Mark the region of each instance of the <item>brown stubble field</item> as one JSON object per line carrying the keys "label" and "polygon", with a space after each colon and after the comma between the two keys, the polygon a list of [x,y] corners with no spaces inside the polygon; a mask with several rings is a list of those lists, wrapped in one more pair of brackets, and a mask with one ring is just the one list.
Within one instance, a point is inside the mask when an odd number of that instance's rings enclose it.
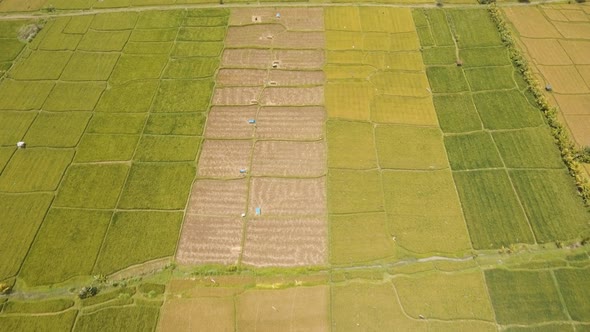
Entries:
{"label": "brown stubble field", "polygon": [[276,10],[268,9],[237,9],[232,11],[220,68],[218,72],[209,118],[205,127],[205,138],[198,163],[197,178],[194,184],[177,253],[178,261],[184,264],[200,264],[207,263],[240,264],[259,267],[320,266],[327,264],[326,145],[324,139],[325,110],[323,106],[325,76],[322,70],[324,59],[323,9],[283,8],[280,19],[275,17]]}

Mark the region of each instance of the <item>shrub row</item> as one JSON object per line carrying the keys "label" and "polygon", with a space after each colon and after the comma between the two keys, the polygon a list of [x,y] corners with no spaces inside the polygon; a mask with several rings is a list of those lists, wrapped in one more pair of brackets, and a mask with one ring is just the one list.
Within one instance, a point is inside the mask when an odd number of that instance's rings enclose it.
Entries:
{"label": "shrub row", "polygon": [[579,160],[580,151],[576,148],[567,131],[558,119],[557,114],[557,108],[549,105],[547,98],[545,97],[539,87],[539,83],[535,78],[529,67],[528,62],[516,45],[511,32],[501,13],[500,9],[496,7],[495,3],[491,3],[488,8],[490,14],[499,31],[502,40],[508,49],[512,60],[514,64],[523,76],[528,85],[528,88],[534,96],[537,103],[544,115],[559,148],[561,152],[561,157],[568,168],[570,173],[575,179],[578,192],[583,199],[586,205],[590,205],[590,185],[587,178],[584,176],[582,167]]}

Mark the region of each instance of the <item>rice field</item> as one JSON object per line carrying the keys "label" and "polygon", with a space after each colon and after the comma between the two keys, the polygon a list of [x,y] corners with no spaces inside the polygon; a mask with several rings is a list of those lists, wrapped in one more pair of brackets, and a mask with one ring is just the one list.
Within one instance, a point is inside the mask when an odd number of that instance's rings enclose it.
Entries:
{"label": "rice field", "polygon": [[[485,6],[399,6],[332,3],[275,7],[229,1],[226,8],[207,0],[1,1],[0,12],[52,13],[32,41],[18,40],[20,26],[42,21],[0,19],[0,230],[0,286],[12,287],[12,293],[0,294],[0,331],[30,330],[75,331],[118,330],[143,331],[244,330],[334,330],[473,331],[584,330],[590,328],[588,289],[590,217],[543,116]],[[518,42],[533,65],[541,86],[552,84],[545,97],[556,106],[577,144],[584,145],[589,90],[590,11],[585,3],[502,7]],[[86,298],[80,295],[86,286],[96,287],[97,294]]]}

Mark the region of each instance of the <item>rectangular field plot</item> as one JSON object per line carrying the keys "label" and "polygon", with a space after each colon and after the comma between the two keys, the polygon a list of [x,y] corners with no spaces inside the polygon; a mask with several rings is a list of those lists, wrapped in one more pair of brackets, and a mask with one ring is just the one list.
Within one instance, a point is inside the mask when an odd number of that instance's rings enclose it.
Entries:
{"label": "rectangular field plot", "polygon": [[[47,216],[31,249],[20,273],[20,277],[24,279],[28,286],[45,285],[63,282],[72,277],[91,274],[94,262],[100,249],[104,235],[110,222],[112,211],[100,211],[65,209],[51,209]],[[48,271],[45,267],[48,261],[52,261],[52,269]],[[53,252],[61,252],[58,256],[54,258]]]}
{"label": "rectangular field plot", "polygon": [[139,144],[133,158],[138,161],[195,161],[201,142],[201,138],[193,136],[180,136],[158,135],[144,135],[140,140]]}
{"label": "rectangular field plot", "polygon": [[14,152],[16,149],[16,147],[0,147],[0,174],[12,156]]}
{"label": "rectangular field plot", "polygon": [[365,7],[360,7],[359,11],[362,31],[374,31],[394,33],[407,32],[415,31],[414,22],[413,22],[411,10],[408,8]]}
{"label": "rectangular field plot", "polygon": [[221,63],[223,68],[253,68],[266,69],[271,67],[273,58],[272,51],[265,49],[231,49],[227,48],[223,52]]}
{"label": "rectangular field plot", "polygon": [[477,249],[493,249],[517,243],[534,243],[535,241],[526,217],[519,201],[513,189],[506,172],[502,170],[487,171],[454,172],[454,176],[473,245]]}
{"label": "rectangular field plot", "polygon": [[0,84],[0,110],[23,110],[40,109],[54,86],[54,82],[44,81],[17,81],[5,79]]}
{"label": "rectangular field plot", "polygon": [[511,61],[508,52],[507,48],[502,46],[503,47],[482,48],[462,49],[459,53],[460,58],[463,62],[462,66],[469,68],[470,67],[502,66],[506,66],[511,65]]}
{"label": "rectangular field plot", "polygon": [[54,80],[59,78],[66,65],[72,56],[72,52],[39,51],[35,51],[25,59],[21,59],[10,72],[9,77],[20,80]]}
{"label": "rectangular field plot", "polygon": [[206,116],[202,113],[154,113],[150,114],[144,130],[144,134],[163,135],[201,135],[203,131],[203,127],[205,126]]}
{"label": "rectangular field plot", "polygon": [[334,169],[330,169],[328,177],[328,206],[329,212],[333,214],[344,213],[379,212],[384,211],[383,196],[383,192],[380,172],[376,170],[369,171]]}
{"label": "rectangular field plot", "polygon": [[158,326],[160,331],[178,331],[189,332],[196,326],[208,331],[232,331],[235,327],[235,323],[234,302],[233,297],[210,297],[188,298],[173,298],[164,302],[161,311]]}
{"label": "rectangular field plot", "polygon": [[109,274],[132,265],[163,257],[175,255],[174,254],[183,217],[183,212],[127,211],[129,212],[117,212],[114,216],[106,235],[105,240],[95,267],[93,273]]}
{"label": "rectangular field plot", "polygon": [[463,73],[462,69],[456,66],[447,66],[445,67],[428,67],[426,71],[430,85],[432,88],[432,92],[437,93],[452,93],[469,91],[469,87]]}
{"label": "rectangular field plot", "polygon": [[248,183],[247,179],[227,180],[216,180],[200,179],[194,182],[187,210],[187,213],[193,214],[206,215],[230,216],[237,217],[246,212],[247,205]]}
{"label": "rectangular field plot", "polygon": [[92,80],[97,81],[99,80],[106,81],[111,74],[120,55],[116,53],[84,52],[75,52],[66,66],[61,76],[61,79],[67,81],[88,81]]}
{"label": "rectangular field plot", "polygon": [[460,36],[458,43],[461,48],[489,46],[497,46],[501,45],[501,40],[497,29],[486,9],[464,10],[457,9],[455,10],[449,10],[448,13],[456,31],[455,33]]}
{"label": "rectangular field plot", "polygon": [[179,59],[174,59],[169,62],[162,78],[174,78],[178,79],[191,78],[203,78],[212,77],[215,73],[219,64],[219,60],[216,58],[183,58]]}
{"label": "rectangular field plot", "polygon": [[76,321],[74,328],[77,331],[90,331],[116,329],[131,330],[139,328],[143,330],[154,330],[156,326],[159,309],[157,306],[126,306],[124,307],[114,307],[106,308],[89,313],[81,314]]}
{"label": "rectangular field plot", "polygon": [[0,114],[0,145],[6,145],[15,146],[18,141],[22,140],[31,123],[32,123],[38,114],[35,112],[12,112],[2,111]]}
{"label": "rectangular field plot", "polygon": [[[554,321],[563,321],[568,320],[560,301],[560,297],[550,271],[511,271],[499,269],[485,271],[485,275],[492,303],[496,314],[496,318],[499,324],[531,324]],[[506,285],[512,285],[507,288]]]}
{"label": "rectangular field plot", "polygon": [[163,54],[168,55],[173,46],[173,42],[127,42],[123,51],[124,53],[129,54]]}
{"label": "rectangular field plot", "polygon": [[230,217],[224,217],[202,216],[188,214],[183,225],[182,232],[176,255],[176,259],[182,264],[205,264],[209,263],[232,264],[237,264],[241,251],[241,244],[243,228],[243,220],[240,216]]}
{"label": "rectangular field plot", "polygon": [[375,137],[380,167],[392,169],[439,169],[448,168],[448,163],[441,132],[438,128],[417,127],[397,125],[380,125],[375,128]]}
{"label": "rectangular field plot", "polygon": [[428,97],[430,96],[428,80],[426,76],[423,72],[388,71],[380,71],[369,78],[370,81],[375,87],[378,92],[384,94],[400,96],[421,97]]}
{"label": "rectangular field plot", "polygon": [[536,236],[537,240],[542,243],[563,239],[572,239],[578,237],[583,232],[588,230],[588,219],[590,215],[577,194],[571,178],[566,170],[548,170],[542,171],[525,170],[521,171],[509,171],[510,175]]}
{"label": "rectangular field plot", "polygon": [[76,83],[58,82],[53,89],[44,104],[43,109],[47,111],[92,111],[106,87],[106,84],[101,82],[84,82]]}
{"label": "rectangular field plot", "polygon": [[255,87],[217,87],[214,92],[212,103],[214,105],[241,106],[252,105],[258,104],[258,100],[263,89],[263,86],[257,86]]}
{"label": "rectangular field plot", "polygon": [[265,106],[295,106],[318,105],[322,105],[324,102],[324,86],[317,86],[315,87],[271,87],[264,89],[260,95],[260,103]]}
{"label": "rectangular field plot", "polygon": [[338,265],[369,262],[394,256],[396,252],[395,243],[388,228],[387,217],[385,213],[361,213],[363,214],[333,215],[329,216],[330,226],[330,263]]}
{"label": "rectangular field plot", "polygon": [[454,45],[453,37],[447,19],[445,11],[438,9],[428,10],[425,11],[430,27],[431,32],[436,46],[450,46]]}
{"label": "rectangular field plot", "polygon": [[385,206],[387,214],[396,215],[448,216],[457,217],[461,217],[461,208],[450,171],[446,170],[439,171],[384,171],[382,175],[385,199]]}
{"label": "rectangular field plot", "polygon": [[318,177],[326,174],[326,146],[323,141],[313,142],[257,141],[255,144],[252,159],[252,175],[257,176]]}
{"label": "rectangular field plot", "polygon": [[456,49],[455,47],[433,47],[431,48],[427,48],[422,51],[422,54],[424,58],[424,64],[428,66],[445,65],[451,65],[455,64],[457,60]]}
{"label": "rectangular field plot", "polygon": [[448,274],[440,272],[407,276],[400,276],[393,279],[401,303],[408,315],[413,318],[421,316],[445,320],[462,319],[481,320],[493,323],[495,319],[493,310],[489,299],[485,280],[483,274],[479,271]]}
{"label": "rectangular field plot", "polygon": [[418,253],[423,254],[428,253],[432,254],[436,253],[455,254],[471,249],[470,239],[467,230],[465,221],[462,215],[458,214],[450,216],[422,215],[402,215],[390,214],[388,217],[388,228],[397,245],[414,253]]}
{"label": "rectangular field plot", "polygon": [[224,47],[223,43],[219,42],[200,42],[196,43],[192,42],[176,42],[172,51],[171,56],[176,57],[190,57],[194,56],[205,57],[218,57],[222,52]]}
{"label": "rectangular field plot", "polygon": [[371,104],[371,121],[379,123],[390,123],[416,125],[438,126],[435,110],[432,101],[430,97],[394,96],[390,95],[378,95],[373,100]]}
{"label": "rectangular field plot", "polygon": [[589,322],[590,320],[590,307],[586,300],[590,295],[589,291],[590,285],[588,278],[588,268],[584,269],[559,269],[554,272],[560,291],[572,320],[576,321]]}
{"label": "rectangular field plot", "polygon": [[110,13],[105,13],[94,16],[94,18],[92,21],[91,28],[95,30],[126,30],[134,28],[138,18],[138,13],[134,12],[114,12]]}
{"label": "rectangular field plot", "polygon": [[481,118],[485,128],[493,130],[498,129],[511,129],[540,126],[543,123],[542,116],[538,110],[529,104],[526,98],[517,90],[511,90],[509,91],[499,91],[478,93],[473,95],[473,100]]}
{"label": "rectangular field plot", "polygon": [[221,26],[219,27],[181,27],[178,33],[177,40],[180,41],[191,41],[198,42],[219,41],[223,41],[226,34],[226,26]]}
{"label": "rectangular field plot", "polygon": [[131,33],[130,31],[101,31],[89,30],[84,36],[79,44],[77,49],[81,51],[110,52],[121,51],[125,45]]}
{"label": "rectangular field plot", "polygon": [[544,127],[530,128],[514,131],[499,131],[492,134],[507,168],[563,168],[564,165],[557,147],[549,131]]}
{"label": "rectangular field plot", "polygon": [[259,267],[272,266],[310,266],[325,265],[327,261],[328,232],[324,217],[294,218],[280,218],[262,218],[250,219],[246,227],[244,249],[241,262],[246,265],[250,265]]}
{"label": "rectangular field plot", "polygon": [[516,84],[513,78],[514,72],[513,66],[509,65],[510,66],[496,67],[487,67],[467,69],[465,71],[465,75],[472,91],[498,90],[515,88]]}
{"label": "rectangular field plot", "polygon": [[326,212],[326,200],[325,177],[313,179],[297,179],[275,178],[253,178],[250,185],[249,204],[249,209],[248,214],[254,216],[257,208],[260,208],[261,214],[263,216],[291,215],[295,216],[312,215],[324,215]]}
{"label": "rectangular field plot", "polygon": [[156,79],[160,77],[161,73],[168,62],[168,55],[141,55],[131,54],[133,55],[123,54],[120,58],[116,65],[110,78],[110,82],[117,85],[126,83],[133,80]]}
{"label": "rectangular field plot", "polygon": [[182,22],[185,15],[183,11],[178,10],[174,11],[149,11],[141,12],[136,26],[137,29],[160,29],[178,27]]}
{"label": "rectangular field plot", "polygon": [[[262,107],[258,112],[256,120],[256,138],[266,139],[318,140],[324,137],[324,121],[327,113],[323,107],[309,106],[298,106],[296,107]],[[214,108],[209,114],[210,119],[208,123],[208,127],[213,125]],[[247,123],[246,118],[240,126],[252,126]]]}
{"label": "rectangular field plot", "polygon": [[377,156],[373,131],[373,125],[367,122],[329,121],[326,126],[327,130],[328,158],[328,167],[333,168],[364,169],[377,168]]}
{"label": "rectangular field plot", "polygon": [[368,121],[370,118],[370,102],[375,93],[372,85],[366,82],[350,83],[327,83],[325,86],[325,104],[330,118],[339,118],[353,120]]}
{"label": "rectangular field plot", "polygon": [[275,84],[278,86],[299,86],[322,85],[326,78],[323,71],[299,71],[277,70],[273,70],[268,73],[268,84]]}
{"label": "rectangular field plot", "polygon": [[22,262],[26,255],[38,229],[42,222],[53,198],[53,194],[34,194],[12,195],[0,194],[0,210],[4,214],[0,221],[0,227],[4,230],[0,234],[0,239],[3,243],[11,245],[3,252],[0,267],[0,279],[4,280],[15,275],[19,270]]}
{"label": "rectangular field plot", "polygon": [[260,86],[265,84],[265,79],[267,76],[268,71],[261,69],[229,69],[223,68],[218,71],[216,78],[216,82],[217,86]]}
{"label": "rectangular field plot", "polygon": [[136,163],[132,167],[127,181],[120,198],[119,204],[119,208],[140,209],[165,209],[169,210],[182,209],[185,207],[190,188],[190,185],[195,174],[195,167],[190,163],[161,163],[157,164],[149,163]]}
{"label": "rectangular field plot", "polygon": [[406,52],[365,52],[362,61],[352,61],[353,64],[360,63],[374,67],[380,70],[398,70],[419,71],[423,71],[425,67],[422,58],[422,54],[417,51],[408,51]]}
{"label": "rectangular field plot", "polygon": [[133,30],[129,40],[131,42],[170,42],[175,40],[177,33],[177,28],[148,29],[138,29]]}
{"label": "rectangular field plot", "polygon": [[388,282],[379,284],[354,282],[332,286],[332,313],[331,317],[333,326],[337,324],[338,330],[347,331],[358,329],[360,327],[367,330],[378,331],[386,331],[403,330],[410,331],[427,330],[427,325],[426,321],[409,318],[396,299],[397,295],[392,284]]}
{"label": "rectangular field plot", "polygon": [[330,304],[330,290],[326,285],[310,287],[298,287],[279,290],[248,290],[237,297],[236,304],[236,325],[238,330],[248,331],[253,330],[264,330],[268,331],[277,330],[288,325],[294,330],[301,331],[328,331],[330,324],[328,320]]}
{"label": "rectangular field plot", "polygon": [[503,167],[504,165],[495,145],[491,135],[486,132],[481,131],[473,133],[460,135],[445,136],[445,144],[450,164],[453,170],[462,170],[486,168],[492,168]]}
{"label": "rectangular field plot", "polygon": [[[255,127],[247,121],[255,118],[258,110],[257,104],[251,106],[212,106],[208,114],[208,119],[204,136],[211,139],[248,139],[253,137],[256,129],[257,132],[261,131],[262,121],[259,116]],[[305,129],[298,126],[297,129]]]}
{"label": "rectangular field plot", "polygon": [[62,207],[97,208],[110,209],[115,208],[121,189],[124,184],[130,166],[123,164],[105,164],[103,165],[74,165],[69,168],[62,182],[57,196],[53,206]]}
{"label": "rectangular field plot", "polygon": [[0,317],[0,323],[4,329],[8,331],[25,330],[37,331],[45,329],[55,331],[60,331],[71,330],[76,318],[77,312],[76,310],[70,310],[58,314],[34,316],[28,315],[24,315],[4,316]]}
{"label": "rectangular field plot", "polygon": [[95,109],[98,112],[109,112],[113,113],[132,112],[136,113],[147,112],[150,108],[153,98],[159,85],[158,80],[147,80],[143,81],[130,82],[124,85],[111,86],[105,90]]}
{"label": "rectangular field plot", "polygon": [[139,139],[139,135],[85,134],[82,138],[77,148],[77,152],[74,161],[79,163],[88,162],[111,161],[127,161],[132,159],[137,143]]}
{"label": "rectangular field plot", "polygon": [[[95,113],[88,125],[85,133],[90,134],[138,134],[142,132],[147,115],[143,114],[131,113]],[[80,143],[84,142],[84,137],[83,137]]]}
{"label": "rectangular field plot", "polygon": [[62,32],[68,34],[85,34],[88,30],[92,22],[95,17],[94,15],[88,15],[84,16],[73,16],[62,31]]}
{"label": "rectangular field plot", "polygon": [[457,133],[469,131],[474,131],[482,129],[481,121],[469,94],[454,94],[450,95],[435,95],[433,98],[434,106],[442,131],[446,133]]}
{"label": "rectangular field plot", "polygon": [[544,78],[549,82],[551,82],[552,87],[555,92],[565,94],[588,94],[590,90],[583,77],[580,70],[582,67],[576,68],[578,67],[572,65],[568,66],[540,66],[539,64],[538,68],[541,72]]}
{"label": "rectangular field plot", "polygon": [[40,112],[28,131],[24,138],[28,146],[35,147],[43,146],[44,147],[75,147],[83,133],[92,114],[89,112],[60,112],[56,113],[46,112]]}
{"label": "rectangular field plot", "polygon": [[199,158],[198,173],[199,177],[238,177],[242,175],[241,170],[246,169],[250,163],[251,153],[253,142],[248,140],[246,141],[228,140],[204,140],[203,147]]}
{"label": "rectangular field plot", "polygon": [[58,149],[30,148],[17,150],[2,173],[2,177],[0,177],[0,191],[11,192],[52,191],[56,189],[60,181],[65,170],[70,163],[74,155],[74,151],[70,149]]}
{"label": "rectangular field plot", "polygon": [[340,30],[357,31],[361,31],[361,25],[359,9],[360,8],[351,6],[349,7],[334,7],[326,8],[324,12],[325,28],[327,30]]}
{"label": "rectangular field plot", "polygon": [[154,111],[161,112],[179,112],[186,111],[201,112],[206,111],[213,88],[213,82],[205,80],[166,80],[161,83],[153,105]]}

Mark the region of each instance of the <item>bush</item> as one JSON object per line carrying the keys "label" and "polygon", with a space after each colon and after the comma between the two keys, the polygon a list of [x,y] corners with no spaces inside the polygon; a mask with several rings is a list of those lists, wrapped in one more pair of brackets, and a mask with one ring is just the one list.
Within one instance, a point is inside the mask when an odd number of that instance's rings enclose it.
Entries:
{"label": "bush", "polygon": [[95,296],[98,292],[98,290],[96,287],[92,286],[85,286],[87,287],[83,287],[78,294],[78,296],[80,299],[84,299]]}
{"label": "bush", "polygon": [[0,294],[3,295],[9,294],[12,290],[12,286],[9,285],[5,283],[0,283]]}
{"label": "bush", "polygon": [[41,24],[38,24],[34,23],[36,24],[31,24],[23,26],[19,29],[18,34],[18,38],[20,41],[27,42],[31,42],[37,34],[43,27]]}

